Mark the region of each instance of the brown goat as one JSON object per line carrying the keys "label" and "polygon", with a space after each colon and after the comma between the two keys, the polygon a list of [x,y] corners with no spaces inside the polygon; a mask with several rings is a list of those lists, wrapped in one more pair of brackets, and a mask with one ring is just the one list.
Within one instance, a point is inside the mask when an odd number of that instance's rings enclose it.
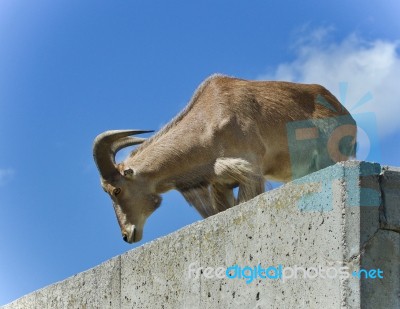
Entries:
{"label": "brown goat", "polygon": [[[250,199],[263,192],[265,180],[287,182],[353,156],[355,152],[356,124],[350,114],[331,93],[322,86],[272,81],[250,81],[218,75],[213,75],[204,81],[195,92],[187,107],[174,119],[156,134],[146,140],[130,136],[150,131],[136,130],[106,131],[95,138],[93,153],[100,174],[103,188],[111,197],[124,240],[130,243],[141,240],[145,221],[161,202],[160,194],[173,189],[179,190],[204,218]],[[115,154],[119,149],[141,143],[122,163],[115,164]],[[238,197],[232,192],[238,186]]]}

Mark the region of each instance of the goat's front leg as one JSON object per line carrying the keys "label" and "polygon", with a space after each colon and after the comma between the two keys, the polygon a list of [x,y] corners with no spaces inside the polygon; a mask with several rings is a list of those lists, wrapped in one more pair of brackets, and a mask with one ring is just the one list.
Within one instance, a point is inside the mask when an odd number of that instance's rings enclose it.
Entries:
{"label": "goat's front leg", "polygon": [[235,200],[232,188],[229,187],[225,185],[219,184],[213,184],[211,187],[211,197],[212,205],[215,211],[217,212],[221,212],[235,205]]}
{"label": "goat's front leg", "polygon": [[201,186],[183,190],[179,190],[189,204],[193,206],[200,214],[204,218],[206,218],[219,212],[214,209],[212,204],[212,200],[210,196],[210,191],[208,186]]}
{"label": "goat's front leg", "polygon": [[[235,204],[238,204],[247,201],[264,192],[264,179],[259,171],[249,162],[241,158],[218,158],[214,166],[215,173],[221,183],[239,183],[239,188],[238,197]],[[218,192],[224,192],[223,190],[215,190]],[[221,193],[222,197],[219,199],[223,200],[223,194]],[[231,202],[230,206],[234,206]],[[231,196],[229,192],[229,198]],[[226,206],[229,203],[225,203]]]}
{"label": "goat's front leg", "polygon": [[247,182],[241,183],[239,185],[237,204],[239,204],[247,201],[255,197],[260,194],[262,194],[265,190],[265,182],[263,178],[264,177],[253,175]]}

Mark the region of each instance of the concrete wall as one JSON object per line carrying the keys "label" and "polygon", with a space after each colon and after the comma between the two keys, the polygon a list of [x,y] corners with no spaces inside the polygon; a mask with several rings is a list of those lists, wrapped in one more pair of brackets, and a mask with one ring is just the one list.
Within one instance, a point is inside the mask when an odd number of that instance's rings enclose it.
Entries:
{"label": "concrete wall", "polygon": [[[89,270],[21,298],[3,308],[239,308],[400,308],[400,170],[363,162],[348,162],[335,165],[290,183],[278,189],[263,194],[248,202],[139,247]],[[298,268],[298,278],[280,279],[256,278],[249,284],[250,279],[210,278],[213,274],[209,268],[196,278],[189,278],[189,268],[191,264],[193,269],[199,267],[260,266],[264,268],[271,266],[269,276],[279,275],[279,267],[306,267],[312,277],[316,274],[314,267],[320,267],[320,275],[335,278],[303,278],[303,272]],[[352,274],[363,269],[368,270],[370,276],[383,278],[365,278],[365,270],[360,279]],[[347,267],[345,275],[334,276],[340,267]],[[286,268],[285,274],[290,276],[290,269]],[[245,276],[250,275],[251,271],[246,269]],[[231,269],[230,275],[239,274]]]}

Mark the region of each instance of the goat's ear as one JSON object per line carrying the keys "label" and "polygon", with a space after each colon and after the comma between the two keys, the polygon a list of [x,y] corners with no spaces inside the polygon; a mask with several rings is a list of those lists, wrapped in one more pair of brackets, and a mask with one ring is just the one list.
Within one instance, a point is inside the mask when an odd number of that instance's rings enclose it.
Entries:
{"label": "goat's ear", "polygon": [[133,169],[129,168],[125,169],[124,169],[123,173],[125,177],[133,177],[135,173]]}

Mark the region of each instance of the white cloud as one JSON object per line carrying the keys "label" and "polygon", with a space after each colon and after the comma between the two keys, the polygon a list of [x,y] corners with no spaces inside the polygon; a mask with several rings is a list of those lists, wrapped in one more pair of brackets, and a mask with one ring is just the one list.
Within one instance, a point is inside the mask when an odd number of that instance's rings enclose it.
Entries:
{"label": "white cloud", "polygon": [[7,182],[11,180],[15,173],[13,169],[7,168],[9,169],[0,169],[0,186],[2,186],[6,184]]}
{"label": "white cloud", "polygon": [[[381,137],[400,130],[400,57],[398,52],[399,42],[380,40],[366,41],[353,34],[349,36],[340,42],[329,41],[328,36],[331,29],[319,29],[308,36],[300,38],[295,46],[296,56],[294,61],[280,64],[273,73],[260,76],[259,79],[268,79],[294,81],[308,83],[317,83],[323,85],[336,95],[341,102],[353,113],[374,112],[378,122],[378,130]],[[339,86],[341,82],[348,83],[347,96],[340,95]],[[356,104],[360,99],[368,93],[372,94],[372,100],[360,105]]]}

